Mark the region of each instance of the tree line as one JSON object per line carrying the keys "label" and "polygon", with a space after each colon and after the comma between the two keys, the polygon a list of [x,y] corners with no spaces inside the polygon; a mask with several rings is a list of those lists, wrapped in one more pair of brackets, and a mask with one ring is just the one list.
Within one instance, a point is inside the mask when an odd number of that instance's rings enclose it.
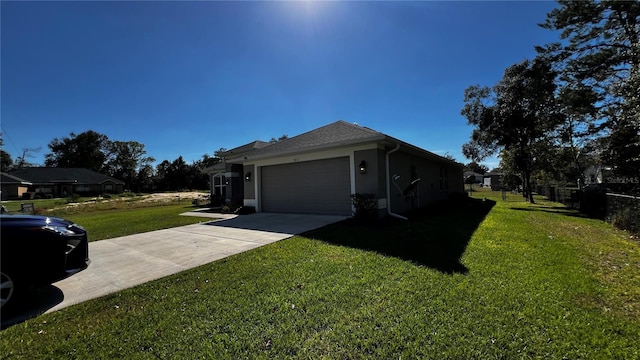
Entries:
{"label": "tree line", "polygon": [[[213,156],[205,154],[199,159],[189,164],[180,156],[172,161],[164,160],[154,166],[155,158],[147,155],[144,144],[134,141],[123,141],[111,140],[105,135],[91,130],[78,134],[72,133],[67,137],[55,138],[48,144],[49,152],[45,156],[44,167],[85,168],[108,175],[125,182],[125,189],[137,192],[162,191],[172,191],[184,189],[209,189],[209,183],[208,174],[202,174],[202,170],[221,161],[220,153],[226,150],[220,149],[214,152]],[[34,165],[25,160],[28,154],[24,154],[14,162],[10,155],[1,149],[2,172],[20,168]]]}
{"label": "tree line", "polygon": [[470,141],[462,146],[463,155],[476,162],[499,153],[501,171],[508,177],[519,179],[523,185],[526,198],[533,203],[532,190],[534,184],[572,184],[580,187],[584,182],[583,173],[588,166],[598,164],[608,167],[614,176],[638,182],[640,175],[640,1],[583,1],[559,0],[559,6],[550,12],[541,27],[559,32],[560,38],[558,42],[536,47],[537,56],[508,67],[499,81],[491,87],[476,85],[468,87],[464,93],[464,105],[461,112],[473,127]]}

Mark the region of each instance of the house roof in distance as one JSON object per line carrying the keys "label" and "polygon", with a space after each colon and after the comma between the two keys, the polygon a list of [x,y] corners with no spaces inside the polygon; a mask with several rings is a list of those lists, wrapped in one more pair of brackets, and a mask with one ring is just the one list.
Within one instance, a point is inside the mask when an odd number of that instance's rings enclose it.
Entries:
{"label": "house roof in distance", "polygon": [[0,172],[0,183],[5,184],[11,184],[28,185],[32,185],[32,183],[24,179],[9,174],[4,172]]}
{"label": "house roof in distance", "polygon": [[106,175],[84,168],[69,168],[47,167],[30,167],[12,171],[8,174],[10,175],[25,179],[34,184],[70,183],[85,184],[99,184],[108,181],[118,184],[124,184],[124,182]]}

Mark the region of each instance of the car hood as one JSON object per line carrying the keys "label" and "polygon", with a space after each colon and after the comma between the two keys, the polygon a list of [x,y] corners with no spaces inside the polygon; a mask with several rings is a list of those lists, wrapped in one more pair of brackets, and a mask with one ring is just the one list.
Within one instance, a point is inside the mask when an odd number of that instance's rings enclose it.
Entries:
{"label": "car hood", "polygon": [[73,222],[60,218],[36,215],[0,215],[0,224],[3,228],[6,227],[28,227],[51,226],[56,226],[67,227],[73,224]]}

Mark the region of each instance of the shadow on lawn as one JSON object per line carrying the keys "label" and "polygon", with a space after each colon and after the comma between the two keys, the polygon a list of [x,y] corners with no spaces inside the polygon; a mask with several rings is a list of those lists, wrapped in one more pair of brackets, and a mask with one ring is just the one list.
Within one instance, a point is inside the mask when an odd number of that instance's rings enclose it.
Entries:
{"label": "shadow on lawn", "polygon": [[8,308],[2,308],[1,313],[0,331],[41,315],[64,300],[64,294],[59,288],[53,285],[48,285],[43,287],[35,289],[25,289],[22,297],[15,300],[17,303],[10,304]]}
{"label": "shadow on lawn", "polygon": [[458,273],[467,274],[468,270],[460,261],[463,254],[474,232],[495,204],[493,200],[467,199],[440,204],[409,214],[409,221],[388,217],[379,221],[365,223],[350,219],[302,234],[306,237],[323,241],[327,243],[361,249],[399,258],[449,274]]}
{"label": "shadow on lawn", "polygon": [[577,211],[569,208],[563,208],[544,206],[537,206],[535,207],[510,207],[510,209],[519,211],[534,212],[542,212],[555,214],[573,217],[582,218],[588,218],[588,216]]}

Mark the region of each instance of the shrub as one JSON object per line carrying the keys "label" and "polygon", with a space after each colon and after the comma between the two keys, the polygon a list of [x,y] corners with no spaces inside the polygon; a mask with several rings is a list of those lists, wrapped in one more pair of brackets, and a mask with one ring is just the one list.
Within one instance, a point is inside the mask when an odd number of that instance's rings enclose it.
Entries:
{"label": "shrub", "polygon": [[354,207],[354,211],[353,215],[355,219],[363,220],[368,219],[372,219],[376,218],[377,202],[373,194],[361,193],[356,193],[351,195],[352,203]]}
{"label": "shrub", "polygon": [[215,195],[211,197],[211,205],[212,207],[216,207],[221,206],[225,204],[225,200],[222,196],[218,195]]}
{"label": "shrub", "polygon": [[242,206],[235,210],[237,211],[233,212],[238,215],[245,215],[252,214],[256,212],[255,207],[251,206]]}
{"label": "shrub", "polygon": [[640,234],[640,209],[637,208],[627,207],[612,215],[611,218],[611,223],[615,226],[623,230],[627,230],[636,234]]}
{"label": "shrub", "polygon": [[592,218],[604,219],[606,214],[606,189],[599,187],[587,187],[583,192],[582,198],[580,204],[580,211],[585,214]]}
{"label": "shrub", "polygon": [[80,197],[80,195],[76,193],[72,193],[67,200],[67,203],[77,203]]}

